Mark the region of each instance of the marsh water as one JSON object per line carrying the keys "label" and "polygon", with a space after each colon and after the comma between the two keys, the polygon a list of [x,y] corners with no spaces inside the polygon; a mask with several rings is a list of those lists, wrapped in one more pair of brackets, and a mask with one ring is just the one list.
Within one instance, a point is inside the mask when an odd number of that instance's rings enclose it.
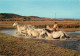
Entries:
{"label": "marsh water", "polygon": [[[80,51],[80,31],[76,31],[74,32],[67,32],[65,33],[69,34],[72,39],[68,40],[39,40],[50,44],[55,44],[53,45],[58,46],[70,49]],[[17,29],[7,29],[0,31],[2,33],[8,34],[13,36],[15,34],[16,30]],[[73,39],[75,40],[72,40]],[[77,39],[77,40],[76,41],[76,39]]]}

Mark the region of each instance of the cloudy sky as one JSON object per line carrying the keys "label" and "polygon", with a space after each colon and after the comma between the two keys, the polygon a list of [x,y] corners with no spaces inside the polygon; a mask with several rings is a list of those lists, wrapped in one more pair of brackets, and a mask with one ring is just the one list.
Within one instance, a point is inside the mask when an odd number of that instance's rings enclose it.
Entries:
{"label": "cloudy sky", "polygon": [[69,18],[76,19],[80,19],[80,0],[0,0],[0,13],[11,13],[18,14],[24,16],[34,16],[45,17],[54,18],[55,17],[55,13],[56,13],[56,17],[59,18]]}

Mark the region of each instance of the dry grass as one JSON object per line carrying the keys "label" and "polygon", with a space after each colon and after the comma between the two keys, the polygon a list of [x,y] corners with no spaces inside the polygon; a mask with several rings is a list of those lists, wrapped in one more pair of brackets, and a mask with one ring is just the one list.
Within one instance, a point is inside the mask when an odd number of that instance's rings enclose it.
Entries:
{"label": "dry grass", "polygon": [[70,32],[80,31],[80,28],[60,28],[61,31]]}
{"label": "dry grass", "polygon": [[80,55],[80,52],[74,50],[66,49],[61,47],[57,47],[53,45],[46,43],[43,42],[38,40],[28,39],[18,38],[4,34],[0,33],[0,55],[5,55],[10,56],[14,55],[19,56],[76,56]]}
{"label": "dry grass", "polygon": [[[80,31],[80,21],[57,21],[55,22],[58,22],[59,26],[61,29],[61,30],[68,31],[78,31],[76,30]],[[51,27],[53,27],[53,25],[55,21],[22,21],[18,21],[22,24],[28,24],[33,25],[39,28],[45,28],[46,25],[47,27],[47,25]],[[11,28],[9,29],[16,28],[11,25],[16,21],[0,21],[0,29],[7,29]]]}

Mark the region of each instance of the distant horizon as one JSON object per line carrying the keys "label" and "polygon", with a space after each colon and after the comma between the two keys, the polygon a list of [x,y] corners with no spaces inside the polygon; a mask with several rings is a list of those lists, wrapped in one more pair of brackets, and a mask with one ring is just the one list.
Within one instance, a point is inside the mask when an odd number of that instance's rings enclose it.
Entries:
{"label": "distant horizon", "polygon": [[[78,18],[55,18],[57,19],[76,19]],[[16,14],[16,15],[24,16],[25,15]],[[16,13],[6,13],[9,14],[14,14]],[[48,18],[50,17],[41,17],[44,18]],[[37,16],[35,17],[39,17],[41,16]],[[52,19],[54,19],[54,18],[50,18]],[[79,19],[80,19],[79,17],[78,20]],[[5,13],[4,12],[4,14],[5,14]],[[26,14],[26,16],[27,16],[27,15]]]}
{"label": "distant horizon", "polygon": [[25,16],[35,16],[49,18],[55,18],[55,12],[56,14],[56,18],[65,18],[76,19],[80,19],[80,0],[5,0],[7,1],[3,0],[0,0],[0,13],[11,13],[20,15]]}

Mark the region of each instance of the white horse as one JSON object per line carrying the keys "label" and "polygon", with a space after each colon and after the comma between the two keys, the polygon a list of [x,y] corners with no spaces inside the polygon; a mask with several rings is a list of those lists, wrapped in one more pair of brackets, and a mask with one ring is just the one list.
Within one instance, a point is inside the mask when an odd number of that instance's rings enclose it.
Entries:
{"label": "white horse", "polygon": [[[28,36],[32,36],[31,35],[35,37],[35,36],[38,37],[42,34],[39,33],[41,33],[40,29],[38,29],[35,27],[31,25],[22,25],[18,23],[20,22],[16,22],[12,25],[15,26],[16,26],[19,34],[28,34]],[[36,29],[37,29],[37,30],[36,31]]]}
{"label": "white horse", "polygon": [[34,37],[37,38],[38,37],[39,39],[40,35],[39,31],[35,30],[33,29],[35,28],[28,27],[27,30],[27,32],[30,37]]}
{"label": "white horse", "polygon": [[67,34],[61,31],[52,31],[48,29],[45,29],[45,30],[47,34],[47,40],[48,38],[57,39],[61,39],[66,38],[70,38],[70,37],[65,35]]}
{"label": "white horse", "polygon": [[42,35],[46,33],[47,32],[43,30],[45,29],[41,29],[37,28],[38,29],[33,29],[39,32],[41,36]]}
{"label": "white horse", "polygon": [[44,38],[45,31],[43,30],[45,29],[41,29],[28,26],[27,30],[28,36],[39,38]]}
{"label": "white horse", "polygon": [[19,24],[19,22],[16,22],[12,25],[15,26],[16,26],[18,31],[18,33],[27,32],[23,30],[26,30],[26,26],[24,25]]}

